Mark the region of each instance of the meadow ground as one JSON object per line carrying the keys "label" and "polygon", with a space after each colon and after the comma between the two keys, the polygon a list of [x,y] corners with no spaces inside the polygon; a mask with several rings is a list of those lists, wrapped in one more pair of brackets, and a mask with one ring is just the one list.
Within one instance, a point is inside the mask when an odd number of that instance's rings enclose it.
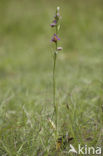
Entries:
{"label": "meadow ground", "polygon": [[[60,6],[62,15],[60,35],[61,40],[60,43],[64,50],[58,55],[56,72],[57,90],[57,101],[59,105],[59,134],[63,135],[68,132],[69,136],[74,138],[72,143],[76,148],[79,142],[83,145],[87,144],[89,146],[103,146],[103,0],[62,0],[58,1],[36,0],[0,0],[0,156],[46,156],[69,155],[64,153],[62,148],[58,153],[55,149],[55,143],[51,126],[48,121],[48,117],[51,117],[53,111],[52,96],[52,59],[51,55],[52,45],[50,42],[53,31],[51,29],[49,25],[51,23],[55,10],[56,6]],[[65,149],[69,150],[69,144],[67,144]]]}

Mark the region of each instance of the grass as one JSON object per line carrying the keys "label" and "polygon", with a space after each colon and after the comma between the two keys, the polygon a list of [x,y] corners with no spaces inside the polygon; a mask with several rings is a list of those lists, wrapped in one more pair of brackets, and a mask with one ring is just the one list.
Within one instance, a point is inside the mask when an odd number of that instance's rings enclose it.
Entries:
{"label": "grass", "polygon": [[[52,128],[48,121],[48,117],[51,117],[53,109],[52,98],[52,71],[51,44],[50,42],[52,34],[49,24],[51,23],[53,13],[54,13],[56,6],[60,5],[62,14],[62,23],[60,33],[61,40],[60,45],[63,45],[64,51],[59,54],[57,61],[56,77],[57,81],[57,100],[59,107],[59,134],[63,135],[68,132],[69,136],[75,138],[71,143],[77,148],[78,143],[91,145],[92,146],[103,146],[103,77],[103,36],[102,38],[103,30],[103,4],[102,0],[89,0],[85,1],[81,0],[75,1],[59,1],[35,0],[26,1],[14,0],[7,1],[5,0],[1,0],[0,3],[0,156],[46,156],[65,155],[62,148],[58,153],[55,149],[55,143]],[[69,148],[69,144],[66,145],[67,151]]]}

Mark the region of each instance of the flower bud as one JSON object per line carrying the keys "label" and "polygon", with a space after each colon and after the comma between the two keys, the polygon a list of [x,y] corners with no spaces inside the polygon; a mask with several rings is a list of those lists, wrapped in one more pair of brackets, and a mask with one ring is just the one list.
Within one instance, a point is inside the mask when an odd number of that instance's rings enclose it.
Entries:
{"label": "flower bud", "polygon": [[57,11],[61,10],[60,9],[59,5],[57,8]]}
{"label": "flower bud", "polygon": [[57,50],[60,51],[64,49],[62,47],[58,47]]}

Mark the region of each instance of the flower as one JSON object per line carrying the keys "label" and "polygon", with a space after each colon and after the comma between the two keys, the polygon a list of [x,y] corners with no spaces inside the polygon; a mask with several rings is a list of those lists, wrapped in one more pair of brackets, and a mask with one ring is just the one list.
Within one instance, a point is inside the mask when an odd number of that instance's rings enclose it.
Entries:
{"label": "flower", "polygon": [[64,49],[62,47],[58,47],[57,50],[60,51]]}
{"label": "flower", "polygon": [[55,23],[51,23],[50,25],[51,27],[55,27],[57,25]]}
{"label": "flower", "polygon": [[56,15],[59,19],[60,15],[60,14],[59,11]]}
{"label": "flower", "polygon": [[60,17],[59,11],[57,14],[56,12],[56,15],[54,17],[57,22],[58,22],[58,21]]}
{"label": "flower", "polygon": [[55,27],[57,23],[57,21],[55,20],[52,21],[54,22],[50,24],[51,27]]}
{"label": "flower", "polygon": [[57,21],[55,20],[53,20],[53,23],[57,24]]}
{"label": "flower", "polygon": [[56,34],[54,34],[51,41],[53,42],[57,42],[57,41],[61,39],[59,38],[58,37]]}

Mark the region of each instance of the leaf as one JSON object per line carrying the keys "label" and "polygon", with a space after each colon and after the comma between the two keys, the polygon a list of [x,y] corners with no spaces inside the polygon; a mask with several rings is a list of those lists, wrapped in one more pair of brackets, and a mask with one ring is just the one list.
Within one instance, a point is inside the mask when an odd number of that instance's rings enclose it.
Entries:
{"label": "leaf", "polygon": [[59,32],[60,29],[60,25],[59,24],[57,28]]}

